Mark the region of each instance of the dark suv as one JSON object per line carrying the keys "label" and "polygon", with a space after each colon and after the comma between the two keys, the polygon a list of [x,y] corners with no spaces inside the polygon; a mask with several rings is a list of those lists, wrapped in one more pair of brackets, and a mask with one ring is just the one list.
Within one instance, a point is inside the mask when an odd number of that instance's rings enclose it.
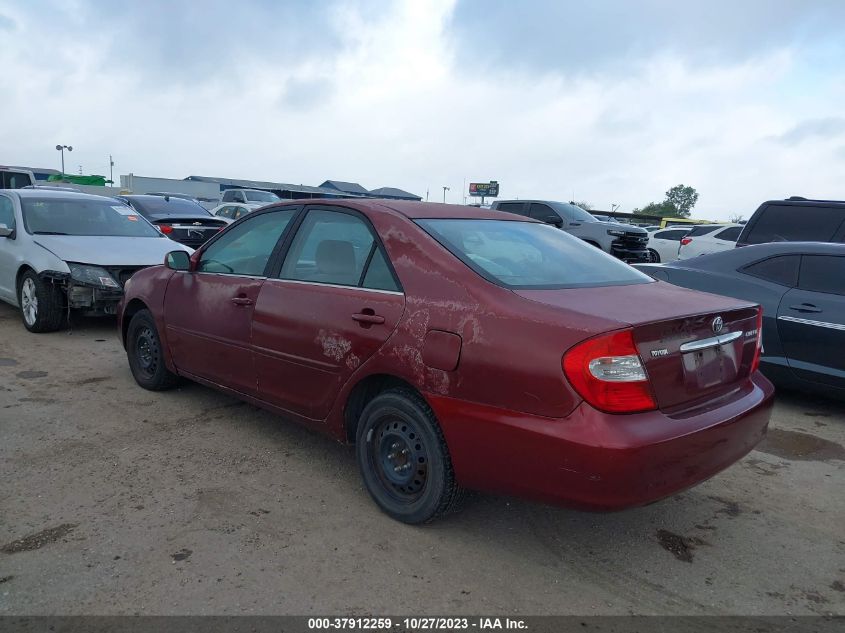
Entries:
{"label": "dark suv", "polygon": [[600,221],[588,212],[576,205],[562,202],[531,200],[514,200],[493,202],[492,209],[511,213],[532,218],[555,226],[629,263],[635,262],[642,263],[651,261],[650,252],[647,247],[650,236],[645,229],[612,221]]}
{"label": "dark suv", "polygon": [[737,241],[737,246],[770,242],[789,241],[845,242],[845,201],[817,200],[794,196],[784,200],[766,201],[758,208],[744,227]]}

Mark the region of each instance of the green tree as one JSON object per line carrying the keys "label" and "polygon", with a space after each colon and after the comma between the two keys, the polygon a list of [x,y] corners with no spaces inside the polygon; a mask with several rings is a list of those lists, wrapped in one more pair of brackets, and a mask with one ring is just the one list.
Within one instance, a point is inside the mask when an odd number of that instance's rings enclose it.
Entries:
{"label": "green tree", "polygon": [[664,217],[673,217],[686,218],[690,216],[691,212],[697,201],[699,196],[698,192],[692,187],[680,184],[667,190],[665,200],[659,203],[651,202],[643,207],[634,209],[633,214],[640,215],[648,215]]}
{"label": "green tree", "polygon": [[672,204],[677,210],[679,217],[689,217],[693,208],[699,199],[699,194],[693,187],[680,184],[669,189],[666,193],[666,201]]}

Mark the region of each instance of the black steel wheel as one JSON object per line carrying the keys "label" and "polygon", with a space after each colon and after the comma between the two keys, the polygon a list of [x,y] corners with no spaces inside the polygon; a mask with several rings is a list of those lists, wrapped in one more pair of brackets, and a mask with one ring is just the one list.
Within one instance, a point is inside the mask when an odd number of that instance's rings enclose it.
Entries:
{"label": "black steel wheel", "polygon": [[127,332],[126,348],[129,365],[136,382],[143,388],[155,391],[170,389],[178,383],[179,377],[167,368],[163,356],[161,343],[152,314],[147,310],[141,310],[132,317]]}
{"label": "black steel wheel", "polygon": [[657,251],[653,249],[649,249],[649,254],[650,262],[653,263],[660,263],[660,256]]}
{"label": "black steel wheel", "polygon": [[461,496],[461,489],[456,483],[446,443],[433,412],[423,398],[411,390],[399,388],[386,391],[374,398],[363,411],[358,425],[356,450],[359,465],[366,488],[380,508],[393,518],[411,524],[428,522],[448,512],[456,506]]}

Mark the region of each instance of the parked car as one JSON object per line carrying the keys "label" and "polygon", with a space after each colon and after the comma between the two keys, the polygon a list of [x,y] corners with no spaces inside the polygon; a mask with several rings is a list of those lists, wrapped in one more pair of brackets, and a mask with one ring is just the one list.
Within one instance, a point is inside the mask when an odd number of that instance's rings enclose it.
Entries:
{"label": "parked car", "polygon": [[681,286],[757,302],[763,306],[762,338],[765,345],[760,365],[765,374],[779,385],[828,394],[845,395],[845,300],[845,244],[790,242],[760,244],[676,262],[664,266],[638,265],[640,269],[656,278]]}
{"label": "parked car", "polygon": [[225,220],[230,223],[259,208],[264,205],[259,204],[229,203],[220,205],[211,210],[211,214],[217,217]]}
{"label": "parked car", "polygon": [[647,225],[649,226],[640,227],[645,229],[648,233],[653,233],[653,232],[661,229],[662,227],[659,225]]}
{"label": "parked car", "polygon": [[125,195],[117,197],[148,220],[170,239],[194,248],[199,247],[228,224],[221,218],[214,217],[198,203],[179,198],[150,195]]}
{"label": "parked car", "polygon": [[79,310],[89,315],[114,314],[126,281],[141,268],[162,263],[166,254],[179,246],[168,240],[148,222],[124,205],[109,198],[78,193],[34,189],[0,190],[0,299],[21,309],[24,325],[32,332],[47,332],[59,329],[69,309]]}
{"label": "parked car", "polygon": [[647,248],[648,240],[648,233],[641,228],[612,221],[599,221],[588,212],[575,205],[561,202],[531,200],[505,201],[494,201],[492,209],[532,218],[557,227],[618,258],[628,262],[650,262],[650,254]]}
{"label": "parked car", "polygon": [[254,189],[227,189],[222,192],[221,199],[222,203],[228,202],[255,203],[263,205],[280,201],[280,198],[275,194],[269,191]]}
{"label": "parked car", "polygon": [[131,280],[120,313],[120,331],[134,379],[145,389],[162,390],[185,377],[267,408],[340,440],[354,442],[364,484],[379,507],[392,517],[412,524],[431,520],[452,508],[464,487],[598,509],[614,509],[648,503],[698,483],[735,462],[752,449],[765,434],[774,388],[758,371],[760,310],[754,303],[694,292],[656,281],[561,230],[518,216],[454,205],[382,200],[316,200],[267,206],[230,225],[191,256],[174,252],[166,265],[142,271]]}
{"label": "parked car", "polygon": [[32,171],[10,167],[0,166],[0,189],[17,189],[33,185],[37,182]]}
{"label": "parked car", "polygon": [[680,248],[681,240],[689,233],[690,229],[686,227],[672,227],[655,231],[649,235],[648,247],[651,258],[651,262],[655,263],[664,262],[670,262],[678,259],[678,252]]}
{"label": "parked car", "polygon": [[784,200],[772,200],[763,203],[746,223],[737,241],[737,246],[782,241],[794,241],[845,242],[845,201],[817,200],[794,196]]}
{"label": "parked car", "polygon": [[742,230],[742,225],[732,223],[728,224],[701,225],[693,228],[681,239],[677,259],[687,259],[698,256],[732,249],[736,247],[736,242]]}

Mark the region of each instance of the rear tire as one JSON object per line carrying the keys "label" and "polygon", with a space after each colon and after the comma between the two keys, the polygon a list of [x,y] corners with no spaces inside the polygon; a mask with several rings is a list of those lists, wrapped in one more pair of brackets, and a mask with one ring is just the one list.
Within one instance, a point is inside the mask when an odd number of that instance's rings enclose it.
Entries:
{"label": "rear tire", "polygon": [[357,430],[356,455],[365,486],[375,502],[386,514],[399,521],[410,524],[429,522],[455,509],[463,496],[463,492],[456,482],[446,442],[433,411],[419,395],[407,388],[395,388],[384,392],[374,398],[365,408],[361,415]]}
{"label": "rear tire", "polygon": [[168,369],[164,361],[161,342],[153,316],[149,310],[145,309],[139,311],[132,317],[127,332],[126,344],[127,356],[131,372],[139,386],[152,391],[161,391],[171,389],[179,383],[180,377]]}
{"label": "rear tire", "polygon": [[61,289],[39,277],[34,271],[29,270],[21,277],[18,289],[18,305],[20,306],[23,323],[30,332],[37,333],[54,332],[62,326],[64,315],[64,295]]}

